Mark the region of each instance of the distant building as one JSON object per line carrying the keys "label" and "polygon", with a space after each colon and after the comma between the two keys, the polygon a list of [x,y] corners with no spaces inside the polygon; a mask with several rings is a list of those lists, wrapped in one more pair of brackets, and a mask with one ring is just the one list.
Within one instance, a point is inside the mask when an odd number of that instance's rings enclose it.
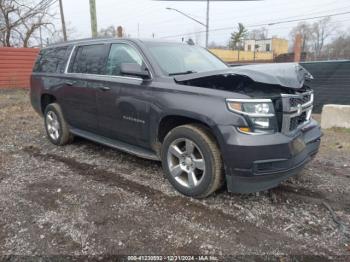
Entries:
{"label": "distant building", "polygon": [[244,40],[243,43],[244,50],[234,50],[219,48],[210,48],[209,50],[224,61],[228,63],[244,62],[247,63],[252,62],[256,63],[271,62],[284,54],[288,53],[288,40],[283,39],[279,38],[270,38],[272,39],[254,40]]}
{"label": "distant building", "polygon": [[251,52],[272,52],[274,56],[277,56],[281,54],[288,53],[288,40],[279,38],[270,38],[272,39],[252,40],[244,40],[244,51]]}

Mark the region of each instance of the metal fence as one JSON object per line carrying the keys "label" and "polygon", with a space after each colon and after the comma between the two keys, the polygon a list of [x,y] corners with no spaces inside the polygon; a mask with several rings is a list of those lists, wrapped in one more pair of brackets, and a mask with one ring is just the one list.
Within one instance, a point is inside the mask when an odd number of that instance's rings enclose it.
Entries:
{"label": "metal fence", "polygon": [[313,75],[314,79],[310,85],[314,90],[315,94],[315,99],[314,108],[313,112],[320,113],[324,104],[335,104],[350,105],[350,60],[344,60],[342,61],[325,61],[309,62],[305,62],[299,63],[304,67]]}
{"label": "metal fence", "polygon": [[6,47],[2,47],[0,50],[0,88],[28,88],[29,86],[30,77],[35,59],[40,49],[34,48],[20,48]]}

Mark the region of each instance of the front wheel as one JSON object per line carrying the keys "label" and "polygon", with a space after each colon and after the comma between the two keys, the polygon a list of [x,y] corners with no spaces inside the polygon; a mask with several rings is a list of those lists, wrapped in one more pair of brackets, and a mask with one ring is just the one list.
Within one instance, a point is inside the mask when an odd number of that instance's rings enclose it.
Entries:
{"label": "front wheel", "polygon": [[223,170],[221,156],[219,148],[214,138],[204,126],[191,124],[177,127],[170,131],[165,138],[162,147],[162,164],[167,178],[174,187],[182,194],[196,198],[203,198],[208,196],[221,187],[223,182]]}

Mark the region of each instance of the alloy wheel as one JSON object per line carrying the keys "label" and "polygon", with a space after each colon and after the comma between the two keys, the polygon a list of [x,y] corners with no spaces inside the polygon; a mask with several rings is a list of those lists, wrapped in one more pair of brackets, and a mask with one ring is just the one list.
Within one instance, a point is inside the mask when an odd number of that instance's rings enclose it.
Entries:
{"label": "alloy wheel", "polygon": [[50,137],[54,140],[58,140],[60,135],[60,124],[58,120],[58,118],[55,112],[51,111],[49,111],[46,115],[46,120],[47,130]]}
{"label": "alloy wheel", "polygon": [[191,140],[186,138],[177,139],[171,143],[168,149],[167,156],[167,161],[170,173],[178,183],[185,187],[190,188],[196,187],[202,180],[205,174],[205,160],[201,151],[197,145]]}

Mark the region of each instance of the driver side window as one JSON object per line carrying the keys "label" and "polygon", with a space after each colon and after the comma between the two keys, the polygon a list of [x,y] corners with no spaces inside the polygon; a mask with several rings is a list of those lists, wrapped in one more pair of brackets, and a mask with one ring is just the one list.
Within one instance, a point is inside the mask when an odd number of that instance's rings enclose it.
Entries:
{"label": "driver side window", "polygon": [[143,63],[142,58],[138,51],[134,49],[134,48],[127,44],[112,44],[111,47],[106,66],[106,74],[108,75],[121,76],[120,72],[121,64],[124,63],[138,63],[141,67]]}

